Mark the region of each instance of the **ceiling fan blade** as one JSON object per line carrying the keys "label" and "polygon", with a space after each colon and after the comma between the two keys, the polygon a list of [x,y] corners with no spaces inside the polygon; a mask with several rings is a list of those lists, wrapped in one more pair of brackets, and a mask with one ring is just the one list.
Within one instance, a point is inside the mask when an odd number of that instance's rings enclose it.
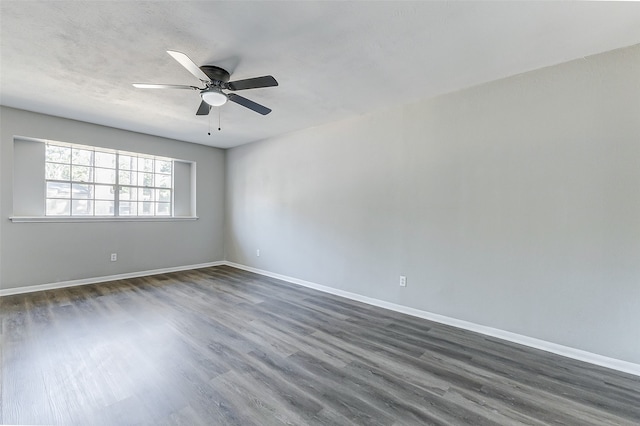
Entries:
{"label": "ceiling fan blade", "polygon": [[166,51],[185,68],[197,78],[205,82],[210,81],[209,77],[185,54],[180,52],[168,50]]}
{"label": "ceiling fan blade", "polygon": [[243,97],[232,93],[227,95],[229,101],[231,101],[241,105],[254,111],[260,114],[265,115],[269,114],[272,110]]}
{"label": "ceiling fan blade", "polygon": [[270,76],[265,76],[253,78],[242,80],[234,81],[227,83],[227,88],[234,91],[241,90],[257,88],[278,86],[278,83],[275,78],[269,75]]}
{"label": "ceiling fan blade", "polygon": [[196,115],[208,115],[210,111],[211,107],[211,106],[204,101],[202,101],[196,113]]}
{"label": "ceiling fan blade", "polygon": [[157,84],[137,83],[133,83],[133,86],[137,88],[148,89],[183,89],[200,90],[204,90],[194,86],[183,85],[163,84]]}

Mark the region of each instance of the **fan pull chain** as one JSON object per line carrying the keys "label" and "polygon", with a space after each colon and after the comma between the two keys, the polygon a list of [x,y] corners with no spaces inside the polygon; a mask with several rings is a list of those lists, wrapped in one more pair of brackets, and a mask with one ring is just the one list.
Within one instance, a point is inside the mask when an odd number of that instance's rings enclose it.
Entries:
{"label": "fan pull chain", "polygon": [[208,122],[209,128],[208,135],[211,135],[211,117],[209,114],[208,118],[209,118]]}
{"label": "fan pull chain", "polygon": [[218,116],[219,120],[218,131],[221,131],[221,120],[220,115],[221,117],[221,110],[220,112],[221,108],[219,106],[218,108],[218,112],[219,118]]}

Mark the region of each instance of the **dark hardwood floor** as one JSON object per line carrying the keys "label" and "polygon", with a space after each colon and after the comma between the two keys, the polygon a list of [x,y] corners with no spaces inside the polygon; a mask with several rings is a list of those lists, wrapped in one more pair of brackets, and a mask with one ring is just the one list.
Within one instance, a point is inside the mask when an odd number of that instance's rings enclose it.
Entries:
{"label": "dark hardwood floor", "polygon": [[0,358],[0,424],[70,424],[93,425],[155,424],[214,425],[430,425],[546,425],[640,425],[640,377],[617,372],[492,338],[348,300],[228,267],[218,267],[0,298],[1,337]]}

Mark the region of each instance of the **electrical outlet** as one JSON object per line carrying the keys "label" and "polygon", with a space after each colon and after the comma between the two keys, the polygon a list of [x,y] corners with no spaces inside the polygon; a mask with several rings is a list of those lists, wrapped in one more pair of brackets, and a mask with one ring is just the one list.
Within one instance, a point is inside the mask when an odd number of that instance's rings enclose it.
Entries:
{"label": "electrical outlet", "polygon": [[110,258],[111,262],[113,262],[117,261],[117,253],[111,253]]}
{"label": "electrical outlet", "polygon": [[399,281],[399,285],[403,287],[406,287],[407,285],[407,281],[406,276],[401,275]]}
{"label": "electrical outlet", "polygon": [[259,257],[260,255],[260,249],[257,249],[256,252],[256,256]]}

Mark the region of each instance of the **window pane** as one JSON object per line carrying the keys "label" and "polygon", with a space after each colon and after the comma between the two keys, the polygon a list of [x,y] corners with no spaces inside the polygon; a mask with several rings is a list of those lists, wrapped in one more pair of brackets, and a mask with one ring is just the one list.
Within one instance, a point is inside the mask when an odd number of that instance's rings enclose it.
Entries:
{"label": "window pane", "polygon": [[95,183],[106,183],[115,184],[115,169],[95,168]]}
{"label": "window pane", "polygon": [[154,199],[154,190],[149,188],[139,188],[138,191],[138,200],[143,201],[153,201]]}
{"label": "window pane", "polygon": [[166,188],[170,188],[171,186],[171,175],[167,175],[157,174],[155,176],[156,181],[154,186]]}
{"label": "window pane", "polygon": [[70,166],[61,164],[51,163],[46,163],[46,169],[45,178],[53,180],[69,180],[71,175],[70,170]]}
{"label": "window pane", "polygon": [[119,170],[119,183],[123,185],[136,185],[137,183],[137,172],[131,171],[125,171],[121,170],[120,172]]}
{"label": "window pane", "polygon": [[114,202],[112,201],[104,201],[99,200],[95,201],[95,215],[98,216],[114,216]]}
{"label": "window pane", "polygon": [[93,180],[92,172],[93,168],[89,167],[79,166],[72,166],[72,180],[82,182],[92,182]]}
{"label": "window pane", "polygon": [[90,150],[77,149],[75,147],[72,151],[72,165],[84,165],[88,166],[93,165],[93,156],[94,152]]}
{"label": "window pane", "polygon": [[170,202],[171,200],[171,192],[172,191],[163,189],[164,190],[156,190],[156,201],[165,202]]}
{"label": "window pane", "polygon": [[[46,205],[45,210],[47,215],[94,216],[112,216],[116,215],[129,216],[171,216],[173,205],[173,181],[174,159],[156,159],[146,154],[127,153],[121,154],[106,148],[100,148],[71,144],[61,145],[47,144],[45,162]],[[118,200],[118,211],[114,211],[116,207],[116,200]]]}
{"label": "window pane", "polygon": [[56,162],[63,163],[70,163],[71,155],[71,147],[65,147],[53,145],[46,145],[46,161]]}
{"label": "window pane", "polygon": [[47,182],[47,186],[46,197],[49,198],[70,198],[71,191],[71,187],[70,183],[56,182]]}
{"label": "window pane", "polygon": [[93,198],[93,185],[85,184],[75,184],[75,182],[72,186],[72,199],[89,199]]}
{"label": "window pane", "polygon": [[131,170],[137,170],[137,157],[134,157],[126,155],[119,155],[118,158],[119,158],[118,162],[119,166],[120,169]]}
{"label": "window pane", "polygon": [[156,203],[157,211],[156,210],[156,215],[166,216],[170,215],[170,204],[168,203]]}
{"label": "window pane", "polygon": [[95,198],[101,200],[115,200],[114,186],[112,185],[95,185]]}
{"label": "window pane", "polygon": [[152,202],[138,202],[138,215],[142,215],[146,216],[153,215],[154,213],[154,203]]}
{"label": "window pane", "polygon": [[137,200],[138,189],[137,188],[125,187],[120,187],[119,195],[119,199],[122,200]]}
{"label": "window pane", "polygon": [[115,168],[116,155],[115,154],[96,151],[95,154],[95,166],[98,167],[111,168]]}
{"label": "window pane", "polygon": [[66,215],[66,216],[70,215],[70,200],[52,199],[46,199],[46,215]]}
{"label": "window pane", "polygon": [[151,173],[147,173],[139,172],[138,175],[138,185],[143,186],[153,186],[153,176],[155,176]]}
{"label": "window pane", "polygon": [[72,200],[72,216],[82,216],[93,215],[93,200]]}
{"label": "window pane", "polygon": [[172,172],[172,162],[170,161],[160,160],[156,160],[155,163],[155,172],[158,173],[171,174]]}
{"label": "window pane", "polygon": [[153,166],[154,160],[149,158],[138,157],[138,170],[140,171],[151,172],[155,171]]}
{"label": "window pane", "polygon": [[137,214],[137,203],[135,202],[121,201],[119,204],[119,215],[122,216],[136,216]]}

